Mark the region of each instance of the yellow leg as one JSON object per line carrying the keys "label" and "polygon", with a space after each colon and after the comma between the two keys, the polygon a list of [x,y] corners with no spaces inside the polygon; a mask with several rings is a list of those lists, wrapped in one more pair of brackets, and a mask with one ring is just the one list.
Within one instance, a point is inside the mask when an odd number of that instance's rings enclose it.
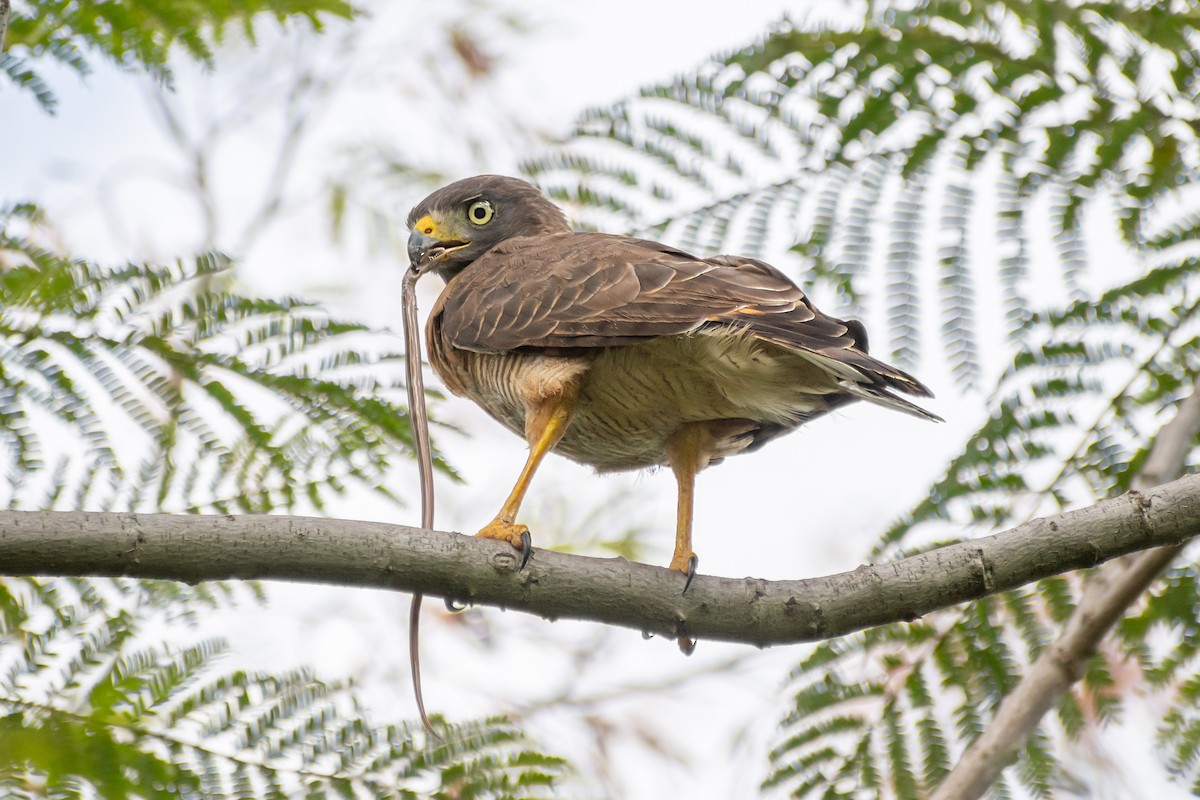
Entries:
{"label": "yellow leg", "polygon": [[480,537],[503,540],[523,551],[527,548],[528,527],[524,525],[515,523],[515,518],[533,476],[544,457],[561,439],[569,424],[574,403],[573,399],[560,395],[549,399],[531,409],[526,418],[526,435],[530,448],[529,455],[516,484],[496,517],[476,534]]}
{"label": "yellow leg", "polygon": [[695,475],[708,464],[713,437],[706,422],[685,424],[673,434],[667,444],[667,457],[677,480],[678,490],[677,521],[675,548],[669,567],[691,577],[695,573],[697,558],[692,549],[692,532],[695,480]]}

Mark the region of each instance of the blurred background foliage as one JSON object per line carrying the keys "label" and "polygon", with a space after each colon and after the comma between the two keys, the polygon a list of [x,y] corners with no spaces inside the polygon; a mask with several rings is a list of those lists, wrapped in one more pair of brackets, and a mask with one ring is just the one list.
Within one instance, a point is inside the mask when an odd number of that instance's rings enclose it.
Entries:
{"label": "blurred background foliage", "polygon": [[[336,319],[308,302],[252,296],[238,287],[231,260],[214,252],[172,264],[101,265],[58,253],[52,228],[35,205],[23,203],[0,208],[0,444],[5,476],[0,493],[9,508],[267,512],[273,510],[322,511],[330,498],[357,487],[397,501],[386,480],[396,461],[412,458],[407,410],[402,401],[403,350],[398,336]],[[432,740],[417,726],[373,722],[350,684],[322,681],[309,671],[251,672],[222,666],[228,645],[214,638],[177,646],[164,627],[220,607],[262,599],[256,586],[6,577],[0,581],[0,789],[5,797],[199,798],[304,797],[549,797],[566,764],[530,745],[512,724],[498,718],[454,724],[436,720],[443,740]],[[43,109],[53,112],[56,98],[37,68],[51,58],[86,74],[90,58],[107,59],[170,84],[169,59],[185,55],[208,63],[231,24],[252,42],[259,25],[320,26],[329,16],[350,17],[349,5],[325,0],[148,4],[34,2],[13,8],[1,64],[14,86],[32,91]]]}
{"label": "blurred background foliage", "polygon": [[[1195,3],[1008,2],[861,3],[779,23],[749,47],[717,55],[693,71],[612,105],[585,111],[565,141],[541,148],[518,120],[502,121],[503,138],[529,154],[524,173],[567,206],[580,226],[663,238],[688,249],[759,255],[788,247],[794,277],[879,333],[873,349],[906,366],[944,375],[987,405],[988,414],[922,501],[881,535],[869,558],[882,561],[1124,491],[1200,371],[1198,328],[1200,9]],[[318,509],[352,483],[389,496],[388,469],[410,456],[395,338],[294,299],[268,300],[242,290],[219,254],[168,265],[97,266],[56,252],[34,205],[9,205],[0,224],[0,410],[9,507],[204,510]],[[440,788],[444,796],[527,796],[552,789],[564,766],[500,720],[450,726],[444,747],[414,744],[410,728],[370,724],[345,689],[307,675],[219,674],[220,642],[176,648],[154,643],[152,620],[230,602],[235,587],[183,589],[138,584],[4,579],[0,744],[0,780],[28,795],[129,796],[154,796],[383,795]],[[792,672],[762,790],[770,796],[906,798],[926,797],[1069,616],[1089,577],[1084,572],[813,647]],[[994,797],[1103,795],[1110,777],[1071,748],[1098,726],[1157,708],[1155,738],[1165,778],[1200,793],[1198,565],[1187,557],[1138,602],[994,790]],[[169,83],[168,56],[209,60],[232,25],[252,42],[277,23],[292,36],[353,12],[340,2],[77,4],[33,2],[15,5],[1,62],[11,81],[52,111],[55,95],[37,70],[49,58],[84,72],[90,59],[106,59]],[[294,151],[328,88],[357,74],[347,62],[290,71],[280,157],[249,221],[229,230],[204,172],[219,134],[194,138],[171,104],[161,106],[205,209],[198,250],[227,246],[243,253],[278,214]],[[392,199],[444,177],[441,166],[367,138],[347,147],[320,187],[330,230],[388,252],[404,225]],[[499,11],[481,29],[445,18],[456,65],[435,91],[465,100],[471,77],[488,71],[487,27],[519,25]],[[607,530],[592,537],[610,551],[636,557],[640,531],[612,541]],[[458,140],[468,154],[489,142],[469,130]],[[365,35],[351,26],[328,33],[343,43]],[[1196,441],[1178,469],[1197,468]],[[143,441],[141,452],[124,446],[131,431]]]}
{"label": "blurred background foliage", "polygon": [[148,71],[169,86],[172,76],[168,60],[176,48],[192,58],[211,65],[215,47],[221,43],[228,29],[235,27],[253,42],[257,25],[276,23],[282,25],[302,21],[319,30],[324,20],[331,17],[350,18],[352,6],[340,0],[243,0],[190,3],[186,0],[152,0],[133,7],[119,3],[78,3],[67,0],[33,0],[27,3],[18,2],[15,13],[7,20],[6,52],[0,55],[0,68],[14,85],[33,93],[42,108],[52,113],[58,100],[38,68],[39,62],[55,61],[82,76],[90,73],[93,60],[107,60],[133,71]]}

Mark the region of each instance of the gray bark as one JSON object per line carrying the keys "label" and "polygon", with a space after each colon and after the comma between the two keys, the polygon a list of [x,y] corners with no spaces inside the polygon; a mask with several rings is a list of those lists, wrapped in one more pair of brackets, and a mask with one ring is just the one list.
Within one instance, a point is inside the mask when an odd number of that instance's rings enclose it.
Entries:
{"label": "gray bark", "polygon": [[550,619],[567,618],[590,620],[668,636],[685,636],[766,646],[831,638],[872,626],[917,618],[932,611],[1147,548],[1176,545],[1200,533],[1200,474],[1144,492],[1131,492],[1089,507],[1033,521],[1008,531],[892,562],[819,578],[779,581],[698,576],[683,596],[684,575],[662,568],[615,559],[591,558],[536,549],[526,569],[517,570],[517,552],[505,544],[457,534],[380,523],[284,516],[198,516],[86,512],[0,512],[0,574],[150,577],[193,582],[221,579],[286,580],[411,591],[531,612]]}

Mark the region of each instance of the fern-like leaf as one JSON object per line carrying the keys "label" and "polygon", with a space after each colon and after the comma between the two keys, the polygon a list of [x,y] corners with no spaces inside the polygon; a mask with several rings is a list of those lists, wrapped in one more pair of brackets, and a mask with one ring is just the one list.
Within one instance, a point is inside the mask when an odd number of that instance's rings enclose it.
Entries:
{"label": "fern-like leaf", "polygon": [[[2,491],[6,505],[237,510],[264,512],[275,508],[320,507],[329,497],[355,484],[392,495],[385,482],[390,466],[412,453],[406,408],[395,400],[402,386],[402,348],[398,336],[335,320],[305,302],[249,297],[230,289],[229,262],[216,254],[166,267],[132,265],[111,269],[63,258],[36,246],[27,229],[35,217],[29,210],[0,219],[0,442],[10,480]],[[61,444],[65,430],[73,443]]]}

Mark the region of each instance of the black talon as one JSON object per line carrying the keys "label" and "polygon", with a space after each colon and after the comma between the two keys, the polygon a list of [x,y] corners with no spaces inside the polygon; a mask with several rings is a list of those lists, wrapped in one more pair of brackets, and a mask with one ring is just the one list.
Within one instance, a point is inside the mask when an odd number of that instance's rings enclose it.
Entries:
{"label": "black talon", "polygon": [[682,594],[686,595],[686,593],[696,574],[698,566],[698,557],[694,554],[688,558],[688,569],[686,575],[686,579]]}
{"label": "black talon", "polygon": [[521,558],[519,570],[523,570],[531,556],[532,552],[532,540],[531,535],[528,530],[521,532]]}
{"label": "black talon", "polygon": [[681,653],[686,656],[692,655],[695,651],[697,640],[685,635],[681,635],[677,637],[677,644]]}

